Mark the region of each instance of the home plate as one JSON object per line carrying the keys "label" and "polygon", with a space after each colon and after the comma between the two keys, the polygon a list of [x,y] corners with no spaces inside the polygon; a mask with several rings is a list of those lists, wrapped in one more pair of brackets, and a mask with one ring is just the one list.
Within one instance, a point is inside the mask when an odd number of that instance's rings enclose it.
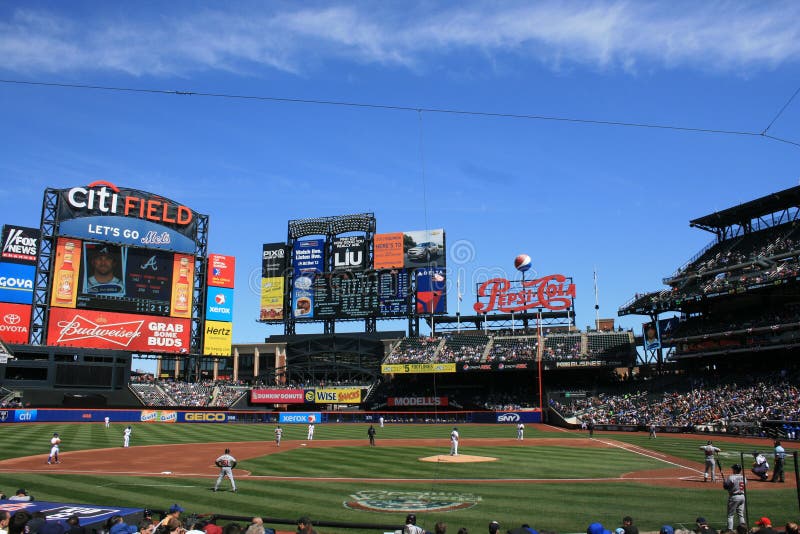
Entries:
{"label": "home plate", "polygon": [[419,458],[420,461],[429,462],[454,463],[463,463],[486,462],[496,461],[498,458],[491,457],[468,455],[458,455],[454,456],[447,454],[449,455],[438,455]]}

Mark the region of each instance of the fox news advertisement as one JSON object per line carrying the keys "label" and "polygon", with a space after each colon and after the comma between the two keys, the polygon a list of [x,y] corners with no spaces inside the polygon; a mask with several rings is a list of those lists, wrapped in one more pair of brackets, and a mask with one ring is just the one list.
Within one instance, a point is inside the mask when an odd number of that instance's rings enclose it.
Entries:
{"label": "fox news advertisement", "polygon": [[2,250],[0,253],[0,261],[11,263],[18,263],[30,265],[35,265],[39,247],[40,237],[40,229],[10,225],[6,224],[3,228],[2,237]]}

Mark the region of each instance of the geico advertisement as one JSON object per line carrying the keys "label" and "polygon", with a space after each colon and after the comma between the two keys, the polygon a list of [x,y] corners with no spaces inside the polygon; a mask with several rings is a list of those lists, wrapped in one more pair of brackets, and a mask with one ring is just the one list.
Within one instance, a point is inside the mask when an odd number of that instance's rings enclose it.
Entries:
{"label": "geico advertisement", "polygon": [[232,348],[232,323],[228,322],[212,321],[205,321],[204,333],[203,354],[208,355],[230,356]]}
{"label": "geico advertisement", "polygon": [[144,410],[141,412],[140,421],[144,422],[175,423],[178,419],[178,412],[174,411],[145,410]]}
{"label": "geico advertisement", "polygon": [[7,343],[28,343],[29,335],[29,326],[32,306],[24,304],[16,304],[0,303],[0,339]]}
{"label": "geico advertisement", "polygon": [[227,414],[222,412],[180,412],[178,420],[179,422],[194,423],[226,423],[229,418]]}
{"label": "geico advertisement", "polygon": [[315,424],[321,422],[321,414],[318,412],[290,412],[288,413],[280,413],[279,420],[280,423],[304,423],[309,424],[313,423]]}
{"label": "geico advertisement", "polygon": [[305,396],[306,402],[313,403],[341,403],[356,404],[361,402],[361,388],[336,388],[334,389],[312,389],[306,390]]}
{"label": "geico advertisement", "polygon": [[180,353],[189,352],[191,330],[190,320],[100,311],[51,308],[48,327],[47,344],[52,345],[107,349],[113,349],[151,353],[155,352]]}
{"label": "geico advertisement", "polygon": [[381,372],[384,374],[404,374],[427,373],[452,373],[456,372],[455,363],[428,363],[424,364],[385,364],[381,366]]}

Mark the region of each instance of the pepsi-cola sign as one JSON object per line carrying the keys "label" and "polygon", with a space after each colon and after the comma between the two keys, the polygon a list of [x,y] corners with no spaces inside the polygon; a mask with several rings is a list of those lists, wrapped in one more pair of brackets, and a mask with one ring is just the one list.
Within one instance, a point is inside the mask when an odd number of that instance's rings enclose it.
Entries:
{"label": "pepsi-cola sign", "polygon": [[538,308],[546,308],[552,311],[561,311],[571,308],[576,294],[575,286],[566,276],[559,274],[553,274],[544,277],[522,281],[520,289],[515,291],[512,287],[512,282],[503,278],[495,278],[488,280],[480,285],[477,292],[479,299],[487,299],[486,302],[478,302],[473,305],[474,310],[481,315],[494,311],[505,313],[521,312],[527,310]]}

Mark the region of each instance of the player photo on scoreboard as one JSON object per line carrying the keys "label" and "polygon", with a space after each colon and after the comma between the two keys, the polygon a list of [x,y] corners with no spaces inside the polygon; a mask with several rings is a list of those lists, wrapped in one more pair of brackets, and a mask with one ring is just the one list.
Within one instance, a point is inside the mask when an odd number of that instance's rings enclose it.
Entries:
{"label": "player photo on scoreboard", "polygon": [[86,295],[97,296],[122,297],[126,295],[126,290],[124,281],[126,268],[126,251],[118,246],[101,243],[83,242],[83,256],[86,260],[82,263],[83,268],[81,278],[79,292]]}

